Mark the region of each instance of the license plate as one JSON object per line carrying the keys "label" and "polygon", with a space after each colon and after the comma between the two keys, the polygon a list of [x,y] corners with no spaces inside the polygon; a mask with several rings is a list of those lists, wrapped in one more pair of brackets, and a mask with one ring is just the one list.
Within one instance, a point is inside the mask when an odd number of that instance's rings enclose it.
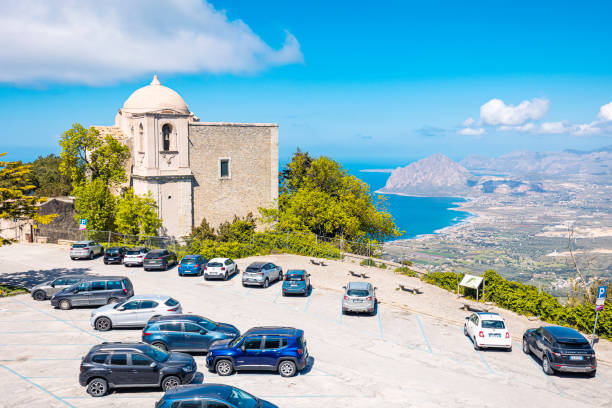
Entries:
{"label": "license plate", "polygon": [[299,285],[295,284],[290,284],[291,287],[296,287]]}
{"label": "license plate", "polygon": [[354,303],[361,303],[364,301],[360,299],[355,299],[351,301]]}
{"label": "license plate", "polygon": [[491,333],[493,334],[489,334],[489,337],[500,338],[501,338],[501,334],[495,333]]}
{"label": "license plate", "polygon": [[570,360],[583,360],[583,356],[570,356]]}

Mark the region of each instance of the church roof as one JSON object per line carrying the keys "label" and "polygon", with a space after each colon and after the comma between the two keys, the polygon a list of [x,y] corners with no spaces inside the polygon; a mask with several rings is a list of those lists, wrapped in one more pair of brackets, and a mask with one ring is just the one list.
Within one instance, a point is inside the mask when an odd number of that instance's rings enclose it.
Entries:
{"label": "church roof", "polygon": [[171,89],[162,85],[159,81],[157,75],[154,75],[151,84],[141,88],[132,93],[128,99],[124,102],[123,110],[132,113],[156,112],[160,111],[169,110],[184,114],[190,114],[189,109],[182,97],[178,93]]}

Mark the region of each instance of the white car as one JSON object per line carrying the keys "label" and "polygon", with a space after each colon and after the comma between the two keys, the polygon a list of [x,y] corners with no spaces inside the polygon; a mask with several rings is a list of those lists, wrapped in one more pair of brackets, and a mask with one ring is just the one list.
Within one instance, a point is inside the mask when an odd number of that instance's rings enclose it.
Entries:
{"label": "white car", "polygon": [[212,258],[206,265],[204,269],[204,279],[207,280],[213,278],[221,279],[226,280],[232,275],[238,271],[237,264],[232,260],[228,258]]}
{"label": "white car", "polygon": [[482,348],[502,348],[512,352],[512,339],[504,320],[498,313],[473,313],[472,315],[465,318],[464,329],[464,334],[470,338],[473,342],[474,349],[478,350]]}
{"label": "white car", "polygon": [[94,241],[79,241],[74,243],[70,249],[70,257],[72,260],[79,259],[92,259],[96,256],[104,254],[104,250],[103,246],[98,243]]}
{"label": "white car", "polygon": [[125,267],[134,266],[143,266],[143,260],[146,255],[149,251],[149,248],[132,248],[128,249],[123,259],[123,263]]}
{"label": "white car", "polygon": [[107,304],[91,312],[90,323],[95,330],[106,331],[116,327],[145,327],[148,321],[153,317],[163,316],[177,314],[182,314],[182,309],[180,303],[176,300],[168,296],[156,295],[135,295],[123,302]]}

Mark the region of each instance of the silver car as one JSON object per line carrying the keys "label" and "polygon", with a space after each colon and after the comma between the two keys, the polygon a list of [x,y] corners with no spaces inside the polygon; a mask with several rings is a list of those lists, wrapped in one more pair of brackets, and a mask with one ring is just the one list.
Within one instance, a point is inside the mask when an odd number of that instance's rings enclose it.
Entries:
{"label": "silver car", "polygon": [[342,304],[342,314],[349,312],[364,312],[372,315],[376,315],[376,307],[377,301],[375,292],[376,288],[369,283],[365,282],[351,282],[346,286],[344,286],[345,292],[343,295]]}
{"label": "silver car", "polygon": [[73,285],[82,281],[86,277],[82,275],[64,275],[53,280],[43,283],[34,286],[29,290],[32,295],[33,299],[39,301],[43,301],[52,297],[56,293],[61,290],[69,287]]}
{"label": "silver car", "polygon": [[145,255],[149,252],[149,248],[130,248],[126,253],[123,259],[123,263],[125,267],[134,266],[143,266],[143,262]]}
{"label": "silver car", "polygon": [[106,331],[116,327],[145,327],[147,323],[152,317],[156,317],[177,314],[182,314],[182,309],[180,303],[171,297],[160,295],[135,295],[123,302],[114,304],[109,304],[92,311],[90,319],[90,323],[95,330]]}
{"label": "silver car", "polygon": [[70,257],[72,260],[79,259],[93,259],[95,256],[104,254],[104,249],[102,245],[94,241],[79,241],[74,243],[70,250]]}
{"label": "silver car", "polygon": [[283,277],[283,272],[281,267],[269,262],[253,262],[245,270],[242,277],[242,285],[244,286],[253,285],[260,286],[266,289],[272,281],[282,281]]}

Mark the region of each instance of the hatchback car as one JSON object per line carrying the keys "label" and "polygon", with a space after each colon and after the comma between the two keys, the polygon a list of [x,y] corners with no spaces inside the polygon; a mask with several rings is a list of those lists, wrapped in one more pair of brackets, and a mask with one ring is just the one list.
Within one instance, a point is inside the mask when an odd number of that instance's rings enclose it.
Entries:
{"label": "hatchback car", "polygon": [[238,271],[236,263],[232,260],[228,258],[214,258],[208,261],[204,269],[204,279],[208,280],[209,279],[214,278],[226,280]]}
{"label": "hatchback car", "polygon": [[464,335],[470,338],[473,342],[474,349],[478,350],[482,348],[501,348],[512,352],[512,338],[503,318],[498,313],[473,313],[472,315],[465,318],[464,329]]}
{"label": "hatchback car", "polygon": [[165,316],[157,318],[152,318],[147,324],[142,333],[142,340],[159,348],[166,350],[175,350],[195,352],[206,352],[212,342],[219,340],[233,339],[241,334],[239,330],[231,324],[215,322],[199,315],[181,315]]}
{"label": "hatchback car", "polygon": [[107,304],[121,302],[134,295],[134,291],[133,286],[129,278],[122,276],[113,276],[107,277],[101,276],[95,277],[91,276],[84,279],[80,282],[55,293],[50,300],[53,307],[58,307],[63,310],[68,310],[75,306],[99,306]]}
{"label": "hatchback car", "polygon": [[131,248],[127,250],[123,260],[124,267],[135,266],[143,266],[143,262],[144,258],[149,251],[149,249],[144,247],[139,248]]}
{"label": "hatchback car", "polygon": [[306,367],[308,360],[308,352],[303,330],[287,327],[257,327],[251,329],[242,335],[233,340],[220,340],[211,344],[206,359],[206,364],[209,369],[214,370],[219,376],[226,376],[231,374],[235,371],[246,370],[258,370],[277,371],[282,377],[291,377]]}
{"label": "hatchback car", "polygon": [[182,311],[180,303],[174,299],[168,296],[154,295],[136,295],[123,302],[115,304],[109,304],[92,311],[90,318],[90,323],[95,330],[106,331],[118,327],[144,327],[152,317],[173,314],[180,314]]}
{"label": "hatchback car", "polygon": [[158,250],[153,250],[147,253],[144,258],[143,263],[144,270],[147,271],[155,269],[167,270],[171,266],[177,264],[177,258],[176,254],[166,249],[162,249]]}
{"label": "hatchback car", "polygon": [[208,260],[199,255],[185,255],[181,260],[178,266],[178,275],[181,276],[190,275],[201,276]]}
{"label": "hatchback car", "polygon": [[243,286],[252,285],[260,286],[266,288],[268,287],[271,282],[278,281],[282,281],[283,277],[283,272],[281,267],[269,262],[254,262],[247,267],[244,272],[242,278],[242,282]]}
{"label": "hatchback car", "polygon": [[585,373],[592,377],[596,376],[597,363],[595,353],[592,347],[585,337],[577,331],[571,328],[556,326],[545,326],[535,329],[528,329],[523,336],[523,350],[527,355],[532,353],[542,361],[542,368],[545,374],[552,375],[558,372],[564,372]]}
{"label": "hatchback car", "polygon": [[369,283],[365,282],[350,282],[348,285],[343,287],[345,290],[342,300],[342,314],[349,312],[364,312],[372,315],[376,315],[376,307],[377,301],[375,292],[376,288]]}
{"label": "hatchback car", "polygon": [[127,251],[127,247],[108,247],[105,251],[103,260],[105,264],[121,264]]}
{"label": "hatchback car", "polygon": [[79,259],[92,259],[96,256],[104,254],[104,249],[102,245],[94,241],[79,241],[74,243],[70,249],[70,257],[72,260]]}
{"label": "hatchback car", "polygon": [[80,367],[79,382],[81,386],[87,387],[87,392],[94,397],[101,397],[107,394],[110,389],[124,387],[160,387],[165,391],[191,382],[197,371],[197,365],[193,357],[187,354],[166,352],[144,343],[104,343],[93,346],[82,360]]}
{"label": "hatchback car", "polygon": [[240,389],[228,385],[214,384],[197,385],[193,384],[168,390],[162,398],[156,403],[155,408],[279,408],[271,403],[260,399]]}
{"label": "hatchback car", "polygon": [[33,286],[29,290],[35,300],[43,301],[52,297],[55,293],[71,286],[82,281],[87,276],[81,275],[64,275],[53,280]]}
{"label": "hatchback car", "polygon": [[288,270],[285,274],[285,278],[283,282],[282,291],[283,296],[286,296],[290,294],[300,294],[307,297],[311,288],[310,279],[310,275],[304,270]]}

